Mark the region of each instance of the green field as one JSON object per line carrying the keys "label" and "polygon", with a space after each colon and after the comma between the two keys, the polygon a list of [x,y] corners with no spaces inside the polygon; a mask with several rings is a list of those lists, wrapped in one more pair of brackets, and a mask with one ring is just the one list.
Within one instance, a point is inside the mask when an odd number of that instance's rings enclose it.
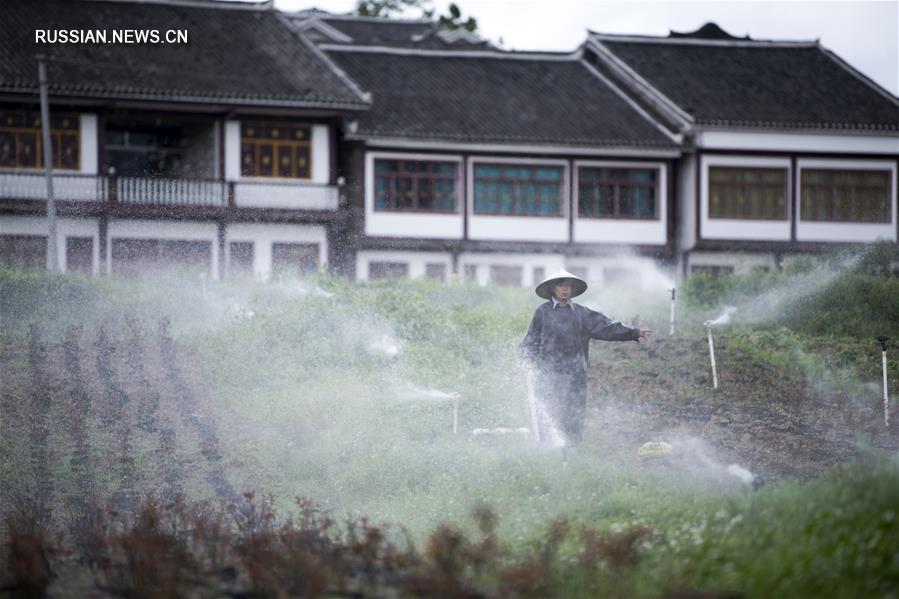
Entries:
{"label": "green field", "polygon": [[[22,584],[21,539],[29,535],[72,551],[47,558],[56,578],[33,577],[60,597],[69,584],[108,592],[221,594],[255,589],[264,596],[343,593],[449,596],[663,596],[679,592],[705,596],[891,597],[899,595],[899,463],[896,456],[898,429],[882,425],[878,333],[899,339],[899,279],[886,268],[895,250],[879,246],[865,255],[796,262],[784,271],[713,280],[695,276],[680,292],[677,333],[668,337],[668,293],[660,289],[592,289],[582,302],[621,320],[636,315],[657,334],[646,344],[593,344],[586,442],[564,455],[521,434],[473,435],[473,428],[528,427],[525,380],[515,350],[539,301],[530,291],[404,281],[362,285],[324,275],[300,284],[204,283],[186,279],[94,280],[39,273],[0,272],[2,415],[0,458],[5,526],[3,585]],[[731,323],[718,328],[722,390],[710,392],[704,321],[719,315],[726,304],[737,307]],[[116,509],[101,534],[105,567],[86,565],[92,507],[109,503]],[[202,537],[203,527],[183,514],[186,502],[207,501],[211,520],[230,527],[229,533]],[[669,458],[640,458],[637,447],[653,440],[671,440],[676,450]],[[151,494],[161,499],[161,520],[125,518]],[[336,521],[332,527],[310,520],[294,501],[306,497]],[[137,558],[155,548],[170,561],[162,575]],[[744,484],[725,470],[731,462],[754,472],[757,485]],[[899,349],[890,350],[890,369],[894,412]],[[249,505],[277,515],[250,527]],[[361,518],[380,529],[363,543],[358,540]],[[233,578],[217,580],[210,570],[231,565]],[[457,394],[459,431],[454,435],[452,394]]]}

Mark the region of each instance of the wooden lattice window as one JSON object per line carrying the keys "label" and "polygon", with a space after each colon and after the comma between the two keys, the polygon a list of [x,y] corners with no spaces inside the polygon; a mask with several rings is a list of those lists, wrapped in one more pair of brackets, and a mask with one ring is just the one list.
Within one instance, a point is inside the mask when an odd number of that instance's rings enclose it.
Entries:
{"label": "wooden lattice window", "polygon": [[[16,110],[0,110],[0,167],[17,168],[44,168],[41,116],[39,112]],[[77,114],[53,113],[50,118],[50,129],[53,167],[58,169],[75,170],[80,169],[80,122]]]}
{"label": "wooden lattice window", "polygon": [[374,164],[375,172],[375,199],[374,206],[377,211],[426,212],[433,213],[455,213],[457,209],[457,190],[458,168],[456,163],[450,162],[386,159],[377,159]]}
{"label": "wooden lattice window", "polygon": [[891,223],[891,171],[883,170],[845,170],[801,169],[801,220],[808,221],[871,223]]}
{"label": "wooden lattice window", "polygon": [[474,214],[522,216],[560,216],[564,213],[562,209],[563,187],[563,168],[554,166],[511,165],[497,164],[479,164],[474,167]]}
{"label": "wooden lattice window", "polygon": [[241,122],[241,175],[247,177],[265,177],[311,179],[311,129],[307,126],[262,122]]}
{"label": "wooden lattice window", "polygon": [[578,174],[578,216],[584,218],[642,219],[658,219],[658,169],[591,167],[581,167]]}
{"label": "wooden lattice window", "polygon": [[724,167],[712,166],[709,170],[709,217],[715,219],[778,220],[787,220],[787,170],[778,168]]}

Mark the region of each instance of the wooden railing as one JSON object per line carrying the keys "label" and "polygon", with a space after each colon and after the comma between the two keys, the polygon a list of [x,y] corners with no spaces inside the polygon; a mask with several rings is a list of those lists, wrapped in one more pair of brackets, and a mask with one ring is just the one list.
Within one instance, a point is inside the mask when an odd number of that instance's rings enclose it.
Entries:
{"label": "wooden railing", "polygon": [[[53,174],[54,197],[58,200],[71,201],[103,202],[108,200],[107,185],[104,177],[78,174]],[[38,200],[46,200],[47,196],[46,179],[44,173],[32,173],[2,172],[0,176],[0,198],[5,199]]]}
{"label": "wooden railing", "polygon": [[227,206],[226,183],[220,180],[184,179],[133,177],[118,177],[110,176],[109,181],[110,187],[115,189],[114,200],[121,204],[130,204],[153,205],[157,204],[195,206]]}
{"label": "wooden railing", "polygon": [[[305,183],[257,181],[228,182],[220,180],[117,176],[70,174],[53,174],[54,198],[61,201],[102,202],[113,204],[150,206],[154,205],[257,208],[270,208],[325,211],[338,210],[338,195],[336,186]],[[0,199],[25,200],[46,200],[46,181],[44,173],[22,172],[0,172]]]}

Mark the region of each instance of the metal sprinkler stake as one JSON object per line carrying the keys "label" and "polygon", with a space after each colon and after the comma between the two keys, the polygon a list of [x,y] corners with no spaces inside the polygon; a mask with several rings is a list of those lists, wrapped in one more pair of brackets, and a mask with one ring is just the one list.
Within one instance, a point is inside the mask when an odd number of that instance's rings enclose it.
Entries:
{"label": "metal sprinkler stake", "polygon": [[670,322],[670,330],[669,335],[673,335],[675,331],[675,308],[676,292],[676,288],[672,287],[672,288],[668,290],[671,294],[671,299]]}
{"label": "metal sprinkler stake", "polygon": [[882,350],[882,362],[883,384],[883,396],[884,418],[885,426],[889,427],[889,397],[888,390],[887,367],[887,343],[889,338],[885,336],[879,336],[877,340],[881,346]]}
{"label": "metal sprinkler stake", "polygon": [[460,397],[458,393],[455,393],[453,397],[453,433],[454,435],[458,433],[458,417],[459,403]]}
{"label": "metal sprinkler stake", "polygon": [[713,378],[713,388],[718,389],[718,381],[714,348],[711,325],[711,321],[706,321],[705,324],[707,328],[708,343],[710,354],[710,360]]}

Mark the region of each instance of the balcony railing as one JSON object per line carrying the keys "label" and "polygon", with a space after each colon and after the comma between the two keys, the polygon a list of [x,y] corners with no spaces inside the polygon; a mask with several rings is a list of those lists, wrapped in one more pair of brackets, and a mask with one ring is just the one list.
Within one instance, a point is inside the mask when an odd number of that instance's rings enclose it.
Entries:
{"label": "balcony railing", "polygon": [[115,187],[115,201],[121,204],[207,206],[227,206],[226,183],[219,180],[203,180],[133,177],[108,177],[109,185]]}
{"label": "balcony railing", "polygon": [[[226,182],[221,180],[102,176],[74,174],[53,174],[54,198],[62,201],[99,202],[126,205],[204,206],[209,207],[282,208],[287,209],[332,211],[338,208],[338,195],[336,186],[303,183],[256,181]],[[0,172],[0,199],[25,200],[46,200],[46,181],[44,173]]]}
{"label": "balcony railing", "polygon": [[[53,174],[54,197],[58,200],[72,201],[105,202],[108,198],[106,178],[88,175],[72,174]],[[44,173],[0,173],[0,198],[5,199],[40,200],[47,200],[46,179]]]}

